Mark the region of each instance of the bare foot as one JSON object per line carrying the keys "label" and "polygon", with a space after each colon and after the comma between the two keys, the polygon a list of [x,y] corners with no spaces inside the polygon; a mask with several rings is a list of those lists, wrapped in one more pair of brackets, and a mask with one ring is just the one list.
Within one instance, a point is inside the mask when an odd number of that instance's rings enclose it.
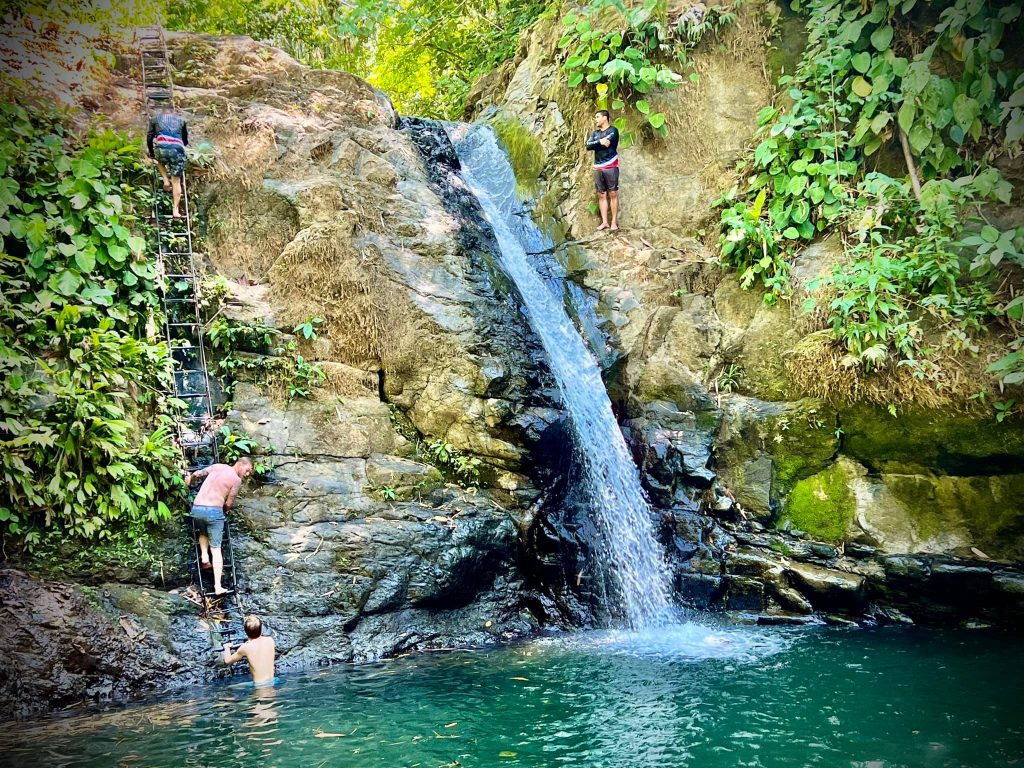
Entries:
{"label": "bare foot", "polygon": [[181,213],[177,212],[173,212],[171,218],[173,220],[180,220],[183,218]]}
{"label": "bare foot", "polygon": [[610,225],[603,223],[596,228],[597,230],[601,230],[608,229]]}
{"label": "bare foot", "polygon": [[215,590],[214,592],[215,596],[222,596],[230,594],[234,591],[233,590],[221,588],[220,590]]}
{"label": "bare foot", "polygon": [[200,567],[205,570],[213,568],[212,567],[212,563],[208,561],[201,561]]}
{"label": "bare foot", "polygon": [[163,181],[163,190],[169,194],[172,190],[172,186],[171,182],[167,181]]}

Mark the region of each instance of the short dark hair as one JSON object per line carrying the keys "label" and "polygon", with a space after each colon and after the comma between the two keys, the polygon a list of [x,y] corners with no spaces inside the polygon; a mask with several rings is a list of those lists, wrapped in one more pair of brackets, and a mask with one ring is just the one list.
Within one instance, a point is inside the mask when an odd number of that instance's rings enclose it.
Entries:
{"label": "short dark hair", "polygon": [[242,456],[237,459],[235,463],[245,464],[251,467],[253,466],[253,461],[247,456]]}
{"label": "short dark hair", "polygon": [[246,617],[244,621],[244,629],[249,639],[255,639],[261,636],[262,632],[262,626],[261,621],[258,616],[251,614]]}
{"label": "short dark hair", "polygon": [[594,114],[597,115],[603,115],[610,120],[610,114],[608,110],[604,109],[600,109]]}

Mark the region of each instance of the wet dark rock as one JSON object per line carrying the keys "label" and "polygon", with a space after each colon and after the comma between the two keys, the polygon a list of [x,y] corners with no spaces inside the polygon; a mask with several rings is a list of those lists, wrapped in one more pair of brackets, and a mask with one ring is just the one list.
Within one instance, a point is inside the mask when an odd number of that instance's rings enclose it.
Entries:
{"label": "wet dark rock", "polygon": [[739,611],[761,611],[767,608],[764,582],[758,579],[741,576],[726,575],[723,579],[723,585],[725,590],[724,599],[724,609]]}
{"label": "wet dark rock", "polygon": [[158,615],[165,628],[177,629],[189,620],[175,598],[143,588],[118,587],[121,593],[113,599],[101,589],[38,581],[21,571],[0,570],[0,593],[4,594],[0,630],[0,655],[5,661],[0,667],[0,721],[33,716],[86,700],[96,703],[123,702],[138,695],[159,691],[194,678],[176,646],[165,637],[144,629],[145,618],[129,611],[132,602],[150,605],[144,612]]}
{"label": "wet dark rock", "polygon": [[794,585],[814,606],[825,610],[859,612],[866,602],[867,596],[864,577],[860,575],[804,563],[792,562],[787,573],[794,579]]}
{"label": "wet dark rock", "polygon": [[709,488],[716,474],[709,467],[714,436],[711,429],[702,429],[694,412],[680,411],[674,404],[662,401],[655,401],[645,405],[641,416],[624,422],[624,432],[636,455],[644,483],[656,503],[666,506],[690,499],[689,488]]}

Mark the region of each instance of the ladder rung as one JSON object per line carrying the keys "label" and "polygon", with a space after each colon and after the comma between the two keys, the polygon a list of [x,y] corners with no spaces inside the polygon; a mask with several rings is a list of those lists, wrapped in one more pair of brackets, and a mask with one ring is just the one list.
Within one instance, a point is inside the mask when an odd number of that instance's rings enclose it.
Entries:
{"label": "ladder rung", "polygon": [[181,399],[189,399],[206,398],[210,396],[208,390],[203,392],[185,393],[175,393],[174,397]]}

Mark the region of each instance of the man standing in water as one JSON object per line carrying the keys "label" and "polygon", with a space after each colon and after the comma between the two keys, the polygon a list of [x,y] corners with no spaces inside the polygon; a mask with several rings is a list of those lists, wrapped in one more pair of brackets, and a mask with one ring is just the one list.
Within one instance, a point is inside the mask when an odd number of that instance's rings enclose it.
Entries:
{"label": "man standing in water", "polygon": [[242,480],[251,474],[253,467],[250,459],[242,457],[231,466],[219,463],[186,475],[185,481],[189,487],[194,479],[205,478],[193,505],[191,514],[200,532],[199,539],[202,568],[210,568],[212,563],[214,578],[214,594],[219,595],[227,594],[229,590],[222,587],[223,559],[221,548],[227,512],[233,507]]}
{"label": "man standing in water", "polygon": [[[617,231],[619,166],[617,152],[619,133],[617,129],[611,125],[609,111],[601,109],[595,113],[596,130],[592,133],[586,143],[586,149],[595,153],[593,168],[596,188],[599,196],[599,206],[602,222],[598,230],[608,229],[612,231]],[[609,208],[611,216],[609,223]]]}
{"label": "man standing in water", "polygon": [[248,638],[233,654],[230,643],[224,643],[223,652],[223,660],[226,665],[231,665],[243,659],[248,660],[254,687],[272,685],[277,682],[275,675],[275,661],[276,645],[274,639],[268,636],[262,636],[262,622],[256,615],[248,615],[244,621],[244,629]]}

